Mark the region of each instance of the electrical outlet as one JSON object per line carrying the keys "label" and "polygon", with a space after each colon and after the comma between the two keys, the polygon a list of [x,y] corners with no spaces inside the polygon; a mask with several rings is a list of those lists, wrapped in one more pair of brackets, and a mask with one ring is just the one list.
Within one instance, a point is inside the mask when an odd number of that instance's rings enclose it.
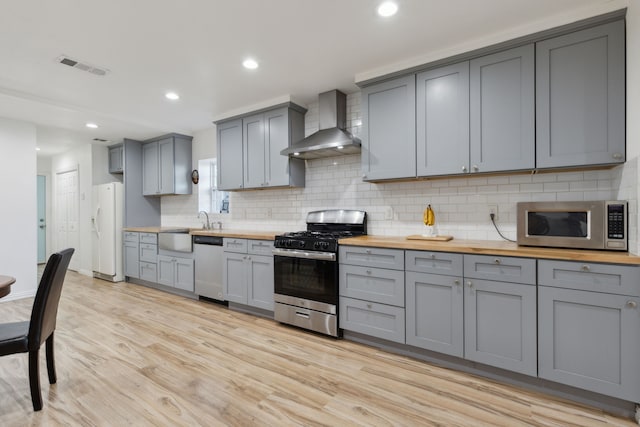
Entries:
{"label": "electrical outlet", "polygon": [[390,206],[386,206],[384,210],[384,219],[387,220],[392,220],[394,215],[393,208]]}
{"label": "electrical outlet", "polygon": [[492,214],[494,214],[494,220],[497,221],[498,219],[498,205],[487,205],[489,217]]}

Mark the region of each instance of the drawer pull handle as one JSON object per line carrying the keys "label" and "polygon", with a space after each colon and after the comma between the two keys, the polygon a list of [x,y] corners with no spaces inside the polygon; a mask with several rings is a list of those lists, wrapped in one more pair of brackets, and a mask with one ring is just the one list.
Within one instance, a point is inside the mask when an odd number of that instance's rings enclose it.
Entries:
{"label": "drawer pull handle", "polygon": [[301,317],[307,319],[310,317],[308,313],[305,313],[297,311],[295,313],[296,316]]}
{"label": "drawer pull handle", "polygon": [[497,266],[498,265],[501,263],[501,260],[497,258],[494,260],[494,262]]}
{"label": "drawer pull handle", "polygon": [[473,287],[473,283],[471,281],[467,281],[467,284],[469,288],[472,288]]}
{"label": "drawer pull handle", "polygon": [[589,272],[590,270],[590,269],[589,265],[583,265],[581,268],[582,272],[583,271]]}
{"label": "drawer pull handle", "polygon": [[626,306],[629,308],[633,309],[637,308],[637,303],[635,301],[631,300],[629,301],[627,301]]}
{"label": "drawer pull handle", "polygon": [[367,254],[371,254],[371,250],[369,249],[368,249],[364,252]]}

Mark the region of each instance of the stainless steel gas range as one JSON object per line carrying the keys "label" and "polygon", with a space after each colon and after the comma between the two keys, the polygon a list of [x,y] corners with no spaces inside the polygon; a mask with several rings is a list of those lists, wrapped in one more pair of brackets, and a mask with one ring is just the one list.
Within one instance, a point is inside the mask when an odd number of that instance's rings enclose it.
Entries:
{"label": "stainless steel gas range", "polygon": [[338,321],[338,239],[366,234],[366,212],[355,210],[326,210],[310,212],[307,216],[307,230],[276,236],[274,254],[274,297],[275,303],[274,314],[275,320],[336,337],[340,336]]}

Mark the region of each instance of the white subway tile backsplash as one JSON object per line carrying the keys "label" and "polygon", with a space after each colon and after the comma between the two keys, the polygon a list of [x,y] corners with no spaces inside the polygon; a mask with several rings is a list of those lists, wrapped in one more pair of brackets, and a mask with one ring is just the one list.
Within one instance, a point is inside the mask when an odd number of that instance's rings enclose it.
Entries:
{"label": "white subway tile backsplash", "polygon": [[[414,181],[373,183],[363,182],[359,154],[306,161],[306,187],[301,189],[278,189],[232,192],[230,196],[230,215],[213,215],[215,221],[222,221],[224,227],[250,230],[291,231],[305,228],[305,218],[309,211],[334,208],[359,209],[368,211],[368,230],[370,234],[398,236],[423,233],[422,212],[428,203],[435,208],[437,231],[441,234],[449,234],[459,239],[502,240],[486,217],[487,204],[498,205],[499,211],[498,227],[510,239],[516,239],[516,203],[520,201],[552,201],[596,199],[630,199],[629,211],[638,212],[636,200],[638,173],[636,160],[628,161],[624,166],[594,171],[548,172],[432,178]],[[197,194],[189,196],[171,196],[162,198],[162,225],[200,227],[203,222],[196,217],[198,209]],[[360,93],[347,96],[348,122],[359,125],[350,129],[353,134],[360,131]],[[305,116],[305,135],[318,131],[318,104],[308,105],[308,112]],[[630,226],[630,247],[637,249],[637,218],[633,216]],[[388,207],[393,209],[393,221],[385,218]],[[267,219],[266,208],[271,208],[272,217]]]}

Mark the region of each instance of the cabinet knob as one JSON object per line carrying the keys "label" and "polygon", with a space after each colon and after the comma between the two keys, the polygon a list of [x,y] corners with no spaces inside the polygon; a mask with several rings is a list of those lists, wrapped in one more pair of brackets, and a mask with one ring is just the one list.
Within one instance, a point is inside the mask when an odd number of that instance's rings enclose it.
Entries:
{"label": "cabinet knob", "polygon": [[371,254],[371,250],[369,249],[368,249],[364,252],[367,254]]}
{"label": "cabinet knob", "polygon": [[372,304],[368,303],[367,302],[367,307],[368,309],[372,309]]}
{"label": "cabinet knob", "polygon": [[467,166],[462,166],[462,172],[467,172]]}
{"label": "cabinet knob", "polygon": [[581,269],[582,271],[589,272],[590,270],[590,269],[589,265],[586,265],[586,264],[582,266]]}
{"label": "cabinet knob", "polygon": [[626,304],[627,307],[633,309],[637,308],[637,303],[635,301],[631,300],[628,300]]}
{"label": "cabinet knob", "polygon": [[454,280],[454,284],[457,286],[461,285],[460,284],[460,280]]}
{"label": "cabinet knob", "polygon": [[621,160],[623,159],[623,155],[620,153],[615,153],[612,155],[613,159],[617,160]]}
{"label": "cabinet knob", "polygon": [[371,275],[372,274],[371,270],[366,270],[366,274]]}
{"label": "cabinet knob", "polygon": [[497,258],[494,260],[495,265],[496,264],[497,265],[501,264],[501,260]]}
{"label": "cabinet knob", "polygon": [[362,176],[363,179],[366,179],[367,177],[366,173],[365,175],[364,173]]}
{"label": "cabinet knob", "polygon": [[478,172],[479,171],[479,167],[477,165],[473,165],[473,170],[474,172]]}
{"label": "cabinet knob", "polygon": [[435,254],[431,254],[430,258],[431,256],[431,259],[435,259],[436,258]]}
{"label": "cabinet knob", "polygon": [[467,285],[470,289],[471,288],[473,287],[473,283],[471,281],[467,281]]}

